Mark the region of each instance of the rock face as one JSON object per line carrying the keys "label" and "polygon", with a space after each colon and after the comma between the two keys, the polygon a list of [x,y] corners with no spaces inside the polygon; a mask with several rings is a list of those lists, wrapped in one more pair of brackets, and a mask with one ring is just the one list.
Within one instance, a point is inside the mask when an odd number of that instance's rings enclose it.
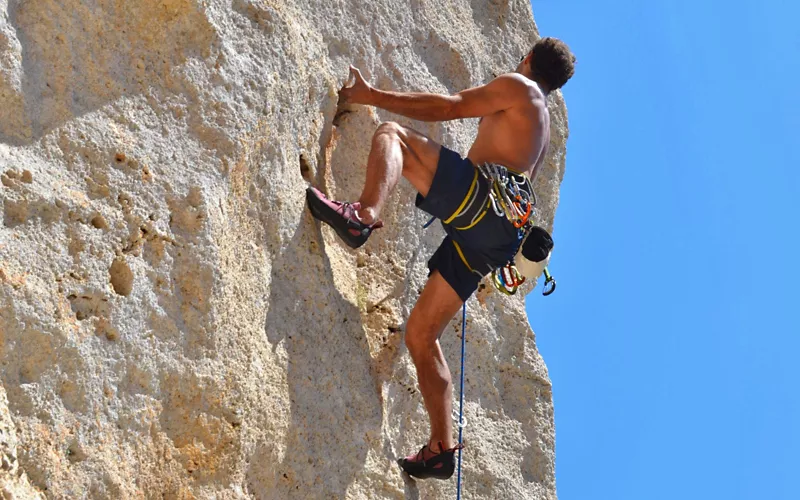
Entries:
{"label": "rock face", "polygon": [[[0,0],[0,377],[8,402],[0,391],[1,487],[7,498],[37,498],[445,498],[455,495],[455,482],[414,482],[402,477],[394,459],[415,450],[426,438],[427,424],[410,359],[403,344],[404,323],[427,276],[426,261],[443,235],[441,228],[421,229],[426,216],[413,208],[414,189],[404,180],[383,215],[387,227],[354,252],[310,217],[303,198],[310,182],[338,198],[351,199],[359,194],[371,136],[380,120],[409,121],[362,106],[334,121],[337,93],[352,62],[380,89],[455,92],[511,69],[538,37],[528,0],[332,0],[324,3],[305,0],[38,0]],[[522,296],[506,297],[487,286],[468,302],[464,493],[466,498],[555,498],[552,386],[527,321]],[[560,95],[553,95],[552,153],[537,182],[540,223],[551,226],[564,167],[567,113]],[[465,154],[477,129],[475,119],[437,124],[410,123],[417,129]],[[460,317],[441,339],[455,379],[459,376]]]}
{"label": "rock face", "polygon": [[18,441],[13,423],[8,411],[6,395],[4,389],[0,386],[0,491],[4,499],[13,498],[45,499],[44,495],[31,486],[23,470],[19,468],[17,453]]}

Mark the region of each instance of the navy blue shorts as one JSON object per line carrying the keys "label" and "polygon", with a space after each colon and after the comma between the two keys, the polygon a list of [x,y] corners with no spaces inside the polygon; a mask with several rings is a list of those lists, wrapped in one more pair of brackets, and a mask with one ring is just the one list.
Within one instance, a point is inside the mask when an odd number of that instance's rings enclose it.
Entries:
{"label": "navy blue shorts", "polygon": [[427,196],[417,195],[415,206],[440,219],[447,235],[428,263],[429,272],[437,271],[465,302],[477,288],[482,278],[495,269],[508,263],[517,252],[523,234],[505,217],[497,216],[489,204],[489,184],[479,173],[470,160],[447,148],[442,146],[436,172]]}

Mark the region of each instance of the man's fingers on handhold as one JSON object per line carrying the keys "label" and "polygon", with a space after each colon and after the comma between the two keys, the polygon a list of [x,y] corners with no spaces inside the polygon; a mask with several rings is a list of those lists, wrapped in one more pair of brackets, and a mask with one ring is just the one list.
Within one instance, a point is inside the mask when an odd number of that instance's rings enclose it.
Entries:
{"label": "man's fingers on handhold", "polygon": [[358,71],[355,67],[351,65],[350,68],[348,78],[346,84],[347,87],[351,86],[357,82],[358,80]]}
{"label": "man's fingers on handhold", "polygon": [[359,69],[354,66],[350,65],[350,78],[354,80],[353,84],[354,83],[358,83],[359,81],[363,82],[365,80],[364,79]]}

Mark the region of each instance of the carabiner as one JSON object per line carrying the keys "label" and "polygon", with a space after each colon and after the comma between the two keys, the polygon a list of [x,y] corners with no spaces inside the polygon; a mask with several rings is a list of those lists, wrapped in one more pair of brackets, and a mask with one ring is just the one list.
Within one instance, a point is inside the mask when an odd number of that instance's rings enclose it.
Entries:
{"label": "carabiner", "polygon": [[[514,221],[512,221],[513,226],[518,229],[524,226],[528,221],[530,217],[532,209],[532,205],[528,204],[526,213]],[[519,203],[514,203],[515,207],[521,212],[521,208]]]}
{"label": "carabiner", "polygon": [[497,269],[492,272],[492,280],[494,285],[497,290],[507,295],[515,295],[517,288],[510,288],[505,285],[502,280],[502,271],[498,274]]}
{"label": "carabiner", "polygon": [[543,296],[548,296],[552,294],[556,289],[556,281],[549,272],[547,268],[545,268],[544,273],[546,280],[544,286],[543,292]]}

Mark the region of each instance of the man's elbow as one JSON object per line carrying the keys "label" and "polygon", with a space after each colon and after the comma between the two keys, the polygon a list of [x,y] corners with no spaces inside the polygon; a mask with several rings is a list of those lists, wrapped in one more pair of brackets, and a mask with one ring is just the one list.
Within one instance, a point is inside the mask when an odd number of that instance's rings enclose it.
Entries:
{"label": "man's elbow", "polygon": [[444,120],[452,120],[464,118],[466,117],[465,111],[464,100],[460,96],[456,95],[457,96],[449,96],[447,100],[447,104],[443,112],[444,116]]}

